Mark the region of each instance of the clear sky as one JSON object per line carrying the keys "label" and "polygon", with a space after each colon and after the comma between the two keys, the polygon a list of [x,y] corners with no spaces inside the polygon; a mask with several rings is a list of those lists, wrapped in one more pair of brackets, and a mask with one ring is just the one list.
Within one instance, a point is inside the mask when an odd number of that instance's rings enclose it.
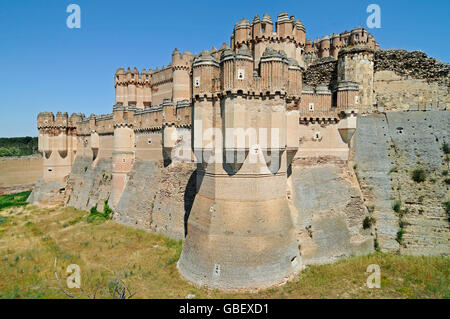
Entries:
{"label": "clear sky", "polygon": [[[420,50],[445,62],[449,62],[450,0],[397,0],[393,1],[377,0],[304,1],[258,0],[192,0],[188,1],[120,0],[0,0],[0,137],[37,136],[36,117],[40,111],[82,112],[86,114],[110,113],[114,102],[113,76],[118,67],[156,68],[169,63],[172,51],[176,46],[180,51],[189,50],[196,53],[214,46],[219,48],[224,41],[228,43],[235,23],[244,17],[250,20],[257,14],[269,13],[275,22],[278,13],[285,11],[304,22],[308,38],[314,39],[333,32],[339,33],[360,25],[366,27],[367,6],[373,2],[381,7],[381,29],[369,29],[382,48],[404,48],[410,50]],[[66,25],[66,7],[73,2],[81,7],[81,29],[69,29]]]}

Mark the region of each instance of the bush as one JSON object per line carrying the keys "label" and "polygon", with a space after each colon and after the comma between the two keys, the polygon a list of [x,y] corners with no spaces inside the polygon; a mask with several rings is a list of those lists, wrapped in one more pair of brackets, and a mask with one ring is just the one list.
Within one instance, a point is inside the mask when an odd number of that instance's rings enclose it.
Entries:
{"label": "bush", "polygon": [[426,180],[426,175],[424,170],[422,169],[415,169],[412,174],[412,179],[416,182],[418,183],[423,182]]}
{"label": "bush", "polygon": [[400,244],[402,244],[403,239],[403,235],[405,232],[406,231],[402,228],[400,228],[397,233],[396,241]]}
{"label": "bush", "polygon": [[445,208],[448,220],[449,222],[450,220],[450,201],[448,201],[444,203]]}
{"label": "bush", "polygon": [[376,223],[376,219],[374,217],[370,216],[366,216],[364,220],[363,221],[363,228],[366,229],[370,228]]}
{"label": "bush", "polygon": [[101,223],[111,218],[112,209],[111,209],[108,204],[106,200],[105,202],[104,211],[100,213],[97,209],[97,205],[93,206],[90,210],[90,214],[87,218],[87,222],[90,223]]}
{"label": "bush", "polygon": [[396,213],[400,213],[401,211],[401,201],[399,200],[395,200],[393,205],[393,209]]}
{"label": "bush", "polygon": [[446,154],[450,154],[450,148],[448,143],[446,142],[445,141],[442,145],[442,149],[445,155]]}
{"label": "bush", "polygon": [[445,181],[445,182],[447,185],[450,184],[450,178],[446,178]]}
{"label": "bush", "polygon": [[448,170],[444,170],[443,172],[442,170],[442,175],[445,176],[449,175],[448,174]]}
{"label": "bush", "polygon": [[376,237],[374,240],[374,248],[377,252],[378,251],[380,250],[379,245],[379,243]]}
{"label": "bush", "polygon": [[38,137],[15,137],[13,138],[0,138],[0,157],[7,156],[24,156],[33,154],[38,153]]}

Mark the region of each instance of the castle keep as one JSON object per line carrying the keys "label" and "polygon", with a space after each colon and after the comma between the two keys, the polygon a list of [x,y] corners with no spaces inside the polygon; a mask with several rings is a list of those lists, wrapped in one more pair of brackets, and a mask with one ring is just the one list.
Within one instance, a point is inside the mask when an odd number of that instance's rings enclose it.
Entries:
{"label": "castle keep", "polygon": [[[283,282],[300,271],[305,264],[329,262],[341,257],[372,252],[375,238],[383,250],[403,249],[395,241],[397,219],[386,204],[387,191],[374,213],[382,216],[376,229],[363,227],[363,221],[370,213],[366,206],[375,197],[363,191],[379,185],[365,187],[358,181],[355,160],[364,157],[352,138],[356,131],[358,145],[364,145],[365,138],[359,135],[358,116],[369,131],[373,128],[368,116],[391,109],[388,102],[396,93],[385,87],[385,80],[398,82],[398,88],[412,78],[404,78],[393,70],[376,70],[378,43],[363,27],[328,36],[313,42],[305,38],[306,29],[301,21],[281,12],[274,23],[269,15],[255,16],[251,23],[245,18],[235,24],[230,43],[196,54],[174,50],[169,65],[156,70],[118,69],[114,76],[115,104],[111,114],[99,115],[67,114],[43,112],[38,115],[39,149],[44,155],[43,175],[28,200],[36,204],[63,203],[82,209],[102,208],[106,200],[114,211],[114,221],[184,239],[185,243],[178,265],[181,275],[196,284],[225,289],[266,287]],[[417,110],[445,112],[448,104],[448,82],[440,80],[448,77],[448,71],[430,82],[418,78],[415,84],[422,95],[437,91],[446,92],[417,103]],[[448,253],[448,231],[441,236],[419,247],[422,253],[432,246],[435,254]],[[364,183],[370,183],[373,167],[366,163]],[[416,106],[415,96],[409,96],[407,110]],[[366,140],[375,139],[373,133]]]}

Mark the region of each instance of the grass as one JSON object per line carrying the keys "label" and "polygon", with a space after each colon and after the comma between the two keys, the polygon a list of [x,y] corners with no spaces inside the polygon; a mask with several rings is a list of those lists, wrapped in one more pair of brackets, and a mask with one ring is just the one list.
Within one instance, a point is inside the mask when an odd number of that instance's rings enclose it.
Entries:
{"label": "grass", "polygon": [[27,204],[26,199],[27,201],[27,199],[31,193],[31,191],[27,191],[23,192],[9,195],[5,195],[0,197],[0,209],[2,209],[15,206],[22,206]]}
{"label": "grass", "polygon": [[[193,286],[180,277],[176,267],[183,245],[182,241],[124,226],[109,220],[99,223],[87,223],[88,213],[68,207],[40,208],[28,205],[6,208],[0,211],[3,222],[0,227],[0,298],[67,298],[57,286],[53,270],[54,259],[58,257],[57,270],[62,281],[65,282],[67,276],[66,269],[69,264],[78,264],[81,269],[81,282],[85,291],[92,292],[99,285],[108,289],[114,277],[114,272],[123,274],[122,278],[131,289],[137,292],[134,298],[185,298],[192,293],[197,298],[449,298],[450,259],[442,257],[428,257],[406,256],[377,252],[367,256],[353,257],[328,265],[309,266],[291,281],[285,285],[255,292],[224,292]],[[381,289],[370,289],[365,285],[368,275],[366,271],[369,264],[378,264],[381,268]]]}
{"label": "grass", "polygon": [[412,178],[415,182],[420,183],[425,181],[426,179],[426,174],[424,170],[422,169],[414,169],[412,173]]}
{"label": "grass", "polygon": [[394,200],[393,206],[393,210],[397,213],[400,213],[401,211],[401,201],[399,200]]}

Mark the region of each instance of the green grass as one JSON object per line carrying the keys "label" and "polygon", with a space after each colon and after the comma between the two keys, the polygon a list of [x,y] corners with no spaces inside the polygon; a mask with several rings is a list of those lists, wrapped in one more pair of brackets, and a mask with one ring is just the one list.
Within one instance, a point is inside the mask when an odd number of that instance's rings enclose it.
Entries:
{"label": "green grass", "polygon": [[4,209],[10,207],[27,205],[26,201],[29,196],[31,193],[31,191],[27,191],[23,192],[9,195],[4,195],[0,197],[0,209]]}
{"label": "green grass", "polygon": [[414,169],[412,173],[412,178],[415,182],[420,183],[425,181],[426,179],[426,174],[424,170],[422,169]]}
{"label": "green grass", "polygon": [[107,201],[105,201],[104,211],[100,213],[97,209],[97,205],[91,208],[89,216],[87,218],[87,222],[90,223],[100,223],[110,219],[111,217],[112,210],[108,205]]}
{"label": "green grass", "polygon": [[393,206],[393,210],[397,213],[400,213],[401,211],[401,201],[399,200],[394,200]]}

